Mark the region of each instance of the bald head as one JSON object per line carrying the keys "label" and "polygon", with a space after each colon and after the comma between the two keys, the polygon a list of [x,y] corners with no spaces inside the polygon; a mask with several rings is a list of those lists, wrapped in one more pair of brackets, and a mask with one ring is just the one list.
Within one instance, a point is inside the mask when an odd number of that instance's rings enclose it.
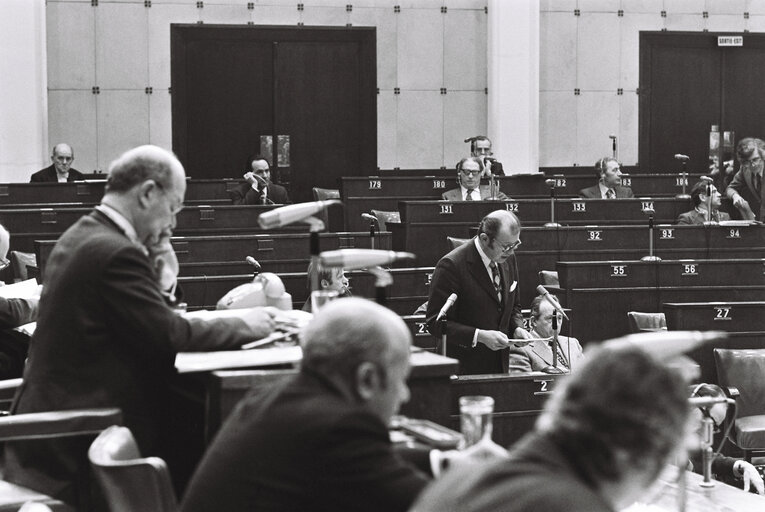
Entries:
{"label": "bald head", "polygon": [[9,248],[10,238],[10,234],[4,226],[0,225],[0,258],[6,258]]}
{"label": "bald head", "polygon": [[350,378],[358,365],[365,361],[386,365],[393,359],[408,356],[411,343],[411,334],[402,319],[392,311],[368,300],[357,298],[343,298],[330,303],[318,312],[302,332],[303,367],[312,369],[326,376]]}
{"label": "bald head", "polygon": [[106,192],[124,192],[147,180],[153,180],[164,189],[171,188],[180,181],[185,181],[185,172],[181,163],[172,152],[153,145],[142,145],[127,151],[111,163],[109,167]]}
{"label": "bald head", "polygon": [[58,174],[63,175],[67,175],[74,159],[72,148],[68,144],[60,143],[53,147],[51,155],[51,159]]}

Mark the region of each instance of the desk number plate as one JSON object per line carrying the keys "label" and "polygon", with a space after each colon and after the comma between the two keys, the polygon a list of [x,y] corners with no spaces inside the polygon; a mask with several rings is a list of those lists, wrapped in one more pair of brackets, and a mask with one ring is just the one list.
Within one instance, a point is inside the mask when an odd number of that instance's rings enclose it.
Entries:
{"label": "desk number plate", "polygon": [[551,394],[554,383],[554,379],[534,379],[534,382],[539,386],[537,391],[533,393],[535,396],[546,395]]}
{"label": "desk number plate", "polygon": [[628,277],[628,265],[611,265],[611,272],[610,277]]}
{"label": "desk number plate", "polygon": [[698,270],[699,270],[697,263],[682,263],[681,266],[681,276],[699,276]]}
{"label": "desk number plate", "polygon": [[453,213],[453,205],[450,203],[446,204],[440,204],[440,209],[439,214],[442,215],[452,215]]}
{"label": "desk number plate", "polygon": [[446,180],[434,179],[433,182],[433,189],[442,189],[446,188]]}
{"label": "desk number plate", "polygon": [[733,319],[732,312],[732,308],[728,305],[723,306],[715,306],[711,309],[713,309],[713,321],[730,321]]}

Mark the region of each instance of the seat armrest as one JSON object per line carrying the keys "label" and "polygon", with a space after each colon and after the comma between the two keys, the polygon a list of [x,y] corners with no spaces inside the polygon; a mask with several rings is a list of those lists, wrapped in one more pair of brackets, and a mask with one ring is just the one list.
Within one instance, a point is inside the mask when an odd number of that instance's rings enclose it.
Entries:
{"label": "seat armrest", "polygon": [[99,433],[109,426],[122,424],[122,414],[119,408],[92,408],[90,409],[78,409],[58,411],[20,414],[0,417],[0,441],[15,441],[64,437]]}

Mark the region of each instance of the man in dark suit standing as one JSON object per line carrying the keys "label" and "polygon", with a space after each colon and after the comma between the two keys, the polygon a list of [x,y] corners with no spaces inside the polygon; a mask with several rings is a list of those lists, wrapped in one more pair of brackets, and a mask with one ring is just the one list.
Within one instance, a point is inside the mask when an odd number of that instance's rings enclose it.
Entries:
{"label": "man in dark suit standing", "polygon": [[579,195],[584,198],[610,199],[629,198],[633,198],[634,196],[632,189],[621,185],[621,175],[620,164],[615,158],[609,157],[603,157],[595,163],[595,170],[598,177],[598,183],[591,187],[580,190]]}
{"label": "man in dark suit standing", "polygon": [[300,372],[265,390],[253,389],[234,410],[208,450],[189,486],[181,508],[182,512],[243,511],[291,512],[296,511],[339,511],[394,512],[407,510],[432,473],[437,474],[443,460],[449,460],[449,466],[491,455],[504,454],[504,450],[487,440],[463,452],[442,452],[423,449],[407,451],[411,465],[392,449],[387,427],[392,416],[410,396],[406,381],[409,374],[411,335],[403,321],[392,311],[365,299],[343,298],[324,306],[300,335],[303,354]]}
{"label": "man in dark suit standing", "polygon": [[30,181],[31,183],[46,182],[68,182],[85,179],[85,176],[79,171],[71,167],[74,159],[72,148],[68,144],[62,143],[53,147],[51,158],[53,163],[48,167],[32,174]]}
{"label": "man in dark suit standing", "polygon": [[483,163],[484,171],[484,175],[495,174],[493,175],[503,176],[504,174],[503,164],[494,158],[493,159],[492,144],[490,139],[483,135],[476,136],[465,139],[465,142],[470,142],[471,156],[479,158]]}
{"label": "man in dark suit standing", "polygon": [[513,213],[505,210],[495,210],[482,219],[476,237],[445,255],[437,264],[432,277],[427,312],[428,330],[440,339],[442,332],[442,322],[437,320],[439,312],[451,294],[457,294],[457,301],[448,312],[446,324],[447,342],[447,355],[460,360],[460,372],[464,374],[507,373],[509,338],[531,339],[531,335],[523,327],[518,285],[518,270],[514,251],[520,244],[520,221]]}
{"label": "man in dark suit standing", "polygon": [[[169,236],[176,224],[176,214],[182,209],[186,186],[184,169],[174,154],[155,146],[143,146],[130,150],[111,163],[103,200],[90,215],[82,217],[60,237],[48,259],[36,330],[33,336],[22,384],[11,409],[14,414],[98,407],[119,407],[122,411],[125,425],[133,432],[143,455],[159,455],[173,437],[164,424],[168,403],[168,382],[175,372],[174,362],[177,352],[219,350],[236,347],[269,334],[273,328],[272,312],[262,308],[243,310],[240,317],[208,321],[182,318],[166,304],[159,283],[164,270],[155,263],[156,255],[150,253],[163,237]],[[6,444],[6,479],[53,496],[86,511],[90,489],[80,470],[87,466],[86,445],[79,439],[40,441],[33,444]]]}
{"label": "man in dark suit standing", "polygon": [[744,219],[765,222],[765,189],[762,185],[765,154],[765,141],[757,138],[745,138],[738,142],[736,150],[740,168],[726,190],[726,195],[740,212]]}
{"label": "man in dark suit standing", "polygon": [[511,447],[508,459],[470,468],[460,468],[450,472],[423,492],[411,512],[613,512],[625,509],[644,496],[683,444],[689,413],[685,388],[686,381],[681,372],[637,344],[617,346],[605,344],[589,354],[580,370],[559,383],[532,431]]}
{"label": "man in dark suit standing", "polygon": [[270,182],[271,175],[270,168],[267,160],[262,155],[255,155],[249,158],[248,170],[243,176],[246,182],[233,192],[233,204],[240,205],[286,204],[290,203],[287,191],[283,186]]}

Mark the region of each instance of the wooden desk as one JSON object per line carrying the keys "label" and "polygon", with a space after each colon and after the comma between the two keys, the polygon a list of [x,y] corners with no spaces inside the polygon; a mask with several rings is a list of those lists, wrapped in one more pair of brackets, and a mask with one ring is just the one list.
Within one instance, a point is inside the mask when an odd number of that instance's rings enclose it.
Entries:
{"label": "wooden desk", "polygon": [[702,302],[664,303],[663,310],[666,315],[668,330],[720,330],[729,332],[729,339],[706,344],[687,355],[698,362],[701,368],[700,382],[718,382],[713,350],[717,348],[736,349],[765,349],[765,302],[759,301],[750,302]]}
{"label": "wooden desk", "polygon": [[[244,261],[247,256],[252,256],[261,264],[262,272],[306,272],[310,258],[309,233],[265,233],[253,235],[249,234],[212,236],[175,236],[170,239],[179,262],[181,276],[206,275],[227,275],[252,273],[253,267]],[[319,233],[321,251],[347,248],[371,248],[371,240],[368,232]],[[55,240],[34,240],[35,252],[39,268],[44,271],[48,257],[56,242]],[[375,248],[391,250],[391,236],[389,232],[375,234]]]}
{"label": "wooden desk", "polygon": [[566,378],[566,375],[551,375],[536,372],[525,374],[460,375],[452,379],[450,414],[450,424],[445,425],[460,431],[459,418],[459,397],[469,395],[487,395],[494,397],[495,405],[493,416],[493,440],[502,446],[508,446],[516,441],[526,433],[531,430],[545,403],[559,380]]}
{"label": "wooden desk", "polygon": [[[89,207],[41,209],[8,209],[0,210],[0,222],[12,233],[11,250],[30,252],[34,251],[34,240],[46,240],[56,239],[82,216],[90,213],[93,209]],[[259,215],[276,207],[271,205],[237,206],[194,205],[185,207],[177,216],[177,226],[174,234],[184,235],[229,234],[239,233],[250,234],[264,232],[257,223]],[[282,232],[308,232],[308,225],[297,224],[278,230]]]}
{"label": "wooden desk", "polygon": [[[475,228],[485,215],[497,209],[509,209],[518,215],[525,229],[549,221],[550,211],[550,201],[528,199],[503,202],[497,201],[448,202],[442,201],[399,201],[402,224],[387,224],[393,235],[393,246],[395,250],[404,250],[416,253],[419,265],[435,265],[439,258],[449,250],[447,237],[468,238],[470,228]],[[679,214],[689,208],[689,201],[673,199],[656,199],[644,201],[637,199],[601,200],[561,199],[556,204],[556,221],[562,224],[577,225],[647,225],[647,217],[641,208],[652,205],[656,211],[656,222],[667,223],[674,222]]]}
{"label": "wooden desk", "polygon": [[710,260],[643,262],[639,261],[619,262],[559,262],[558,269],[561,288],[559,295],[560,301],[575,313],[571,323],[571,334],[584,343],[620,336],[628,333],[627,311],[659,312],[664,302],[711,301],[745,301],[761,299],[765,294],[765,277],[763,273],[763,259],[750,260]]}
{"label": "wooden desk", "polygon": [[[61,183],[6,183],[0,184],[0,205],[51,203],[79,203],[89,205],[98,204],[103,196],[106,179]],[[245,182],[241,179],[188,179],[185,197],[185,202],[208,201],[222,201],[231,202],[231,192]]]}
{"label": "wooden desk", "polygon": [[[699,486],[703,479],[701,475],[687,471],[683,471],[684,480],[686,512],[699,512],[722,511],[749,512],[761,511],[765,506],[765,498],[756,494],[750,493],[718,481],[714,481],[714,486],[709,488]],[[683,491],[682,487],[678,486],[678,470],[674,467],[668,467],[660,476],[658,481],[652,489],[653,493],[646,493],[646,500],[656,508],[650,510],[678,510],[679,497]]]}
{"label": "wooden desk", "polygon": [[[386,306],[397,313],[403,315],[411,314],[419,305],[428,300],[430,279],[432,279],[433,267],[418,267],[414,268],[391,269],[393,283],[387,290],[387,299]],[[179,284],[183,289],[184,301],[188,303],[190,309],[214,309],[218,300],[234,287],[252,281],[252,273],[234,275],[195,276],[179,277]],[[293,307],[300,309],[308,296],[307,283],[307,275],[304,271],[297,273],[281,273],[280,277],[285,286],[286,291],[292,295]],[[351,291],[356,296],[371,298],[376,296],[375,282],[376,278],[367,272],[358,270],[345,273],[350,279]]]}

